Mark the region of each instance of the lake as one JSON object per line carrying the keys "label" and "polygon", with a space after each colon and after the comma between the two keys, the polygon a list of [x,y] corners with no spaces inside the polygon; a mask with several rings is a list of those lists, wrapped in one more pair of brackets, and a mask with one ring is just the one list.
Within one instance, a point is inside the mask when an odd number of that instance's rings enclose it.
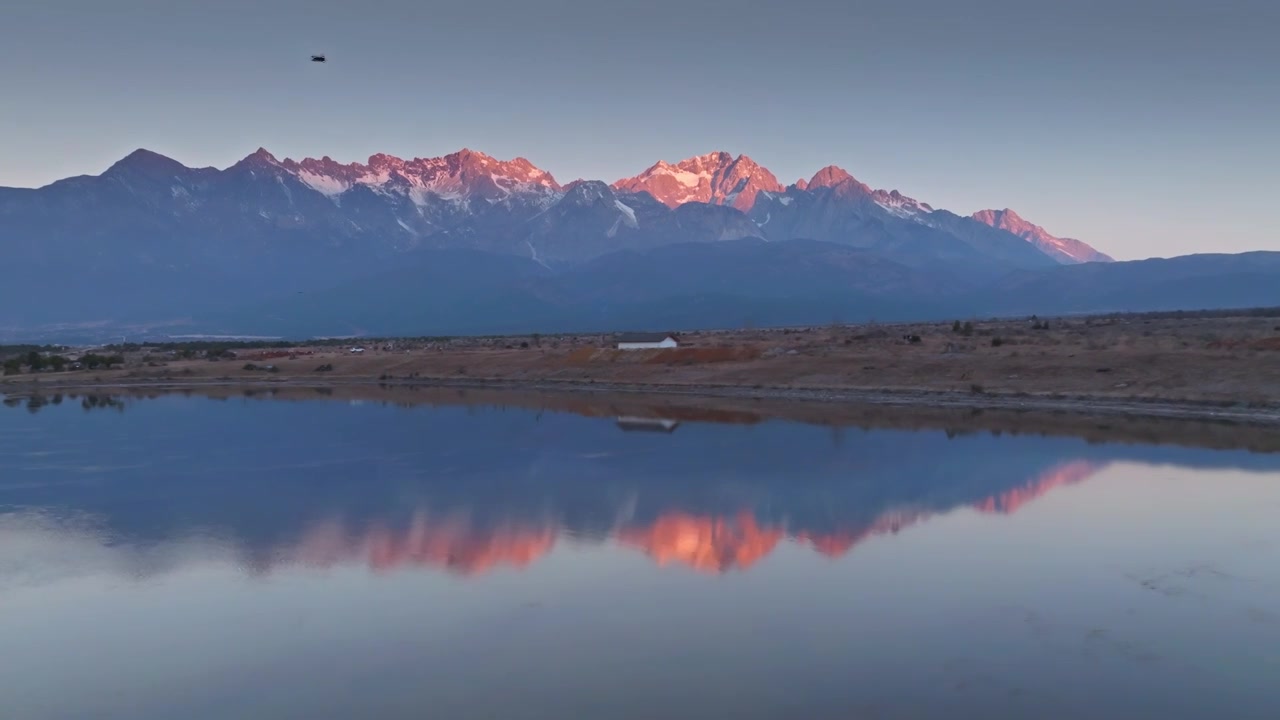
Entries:
{"label": "lake", "polygon": [[290,401],[169,395],[151,399],[70,395],[6,401],[0,416],[0,712],[5,719],[336,718],[1280,718],[1280,454],[941,429],[844,428],[771,420],[716,422],[495,406],[388,404],[324,398]]}

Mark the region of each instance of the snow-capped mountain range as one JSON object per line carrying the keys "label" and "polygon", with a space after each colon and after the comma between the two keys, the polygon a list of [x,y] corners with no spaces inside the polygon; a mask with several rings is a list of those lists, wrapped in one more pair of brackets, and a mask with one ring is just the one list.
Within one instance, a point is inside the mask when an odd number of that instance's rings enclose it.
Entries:
{"label": "snow-capped mountain range", "polygon": [[[363,163],[340,164],[329,157],[279,160],[262,148],[244,161],[275,168],[341,207],[347,194],[362,188],[412,209],[409,217],[397,217],[395,232],[427,237],[466,223],[468,213],[491,212],[494,205],[514,212],[512,220],[528,220],[524,227],[509,231],[528,235],[507,245],[536,259],[572,262],[617,249],[618,233],[643,233],[636,205],[651,211],[647,228],[676,239],[683,235],[664,225],[662,212],[652,212],[653,199],[672,211],[691,203],[730,207],[751,217],[754,227],[723,214],[729,229],[714,234],[718,240],[755,236],[777,241],[803,236],[869,248],[879,244],[878,230],[860,220],[903,220],[939,230],[957,221],[953,216],[934,218],[935,208],[898,192],[873,189],[840,167],[828,166],[789,186],[783,186],[771,172],[746,156],[719,151],[672,163],[662,160],[635,176],[617,180],[606,187],[596,181],[578,181],[562,187],[551,173],[522,158],[505,161],[468,149],[438,158],[402,159],[381,153]],[[1057,238],[1006,210],[974,213],[973,220],[1017,236],[1057,262],[1065,264],[1111,260],[1079,240]],[[599,247],[593,249],[582,242],[566,254],[558,240],[544,235],[563,235],[567,229],[540,216],[562,201],[579,210],[598,205],[594,225],[605,225]],[[817,195],[829,196],[830,202],[846,205],[858,219],[829,217],[816,223],[810,218],[769,225],[775,218],[806,213],[789,210],[794,202]],[[621,246],[637,244],[638,238],[623,238]],[[552,246],[539,253],[538,239]],[[661,244],[660,238],[639,244]]]}
{"label": "snow-capped mountain range", "polygon": [[[892,190],[876,189],[835,165],[788,185],[747,156],[716,152],[676,162],[658,162],[631,178],[562,182],[524,158],[501,160],[467,149],[438,158],[402,159],[379,153],[364,163],[341,163],[328,158],[280,159],[261,148],[228,168],[192,168],[149,150],[134,151],[99,175],[68,178],[37,189],[0,188],[0,247],[10,268],[23,268],[0,284],[0,329],[69,322],[155,320],[256,307],[244,317],[280,320],[270,327],[297,328],[304,323],[320,332],[378,327],[393,332],[590,328],[830,321],[832,316],[889,318],[978,313],[1077,311],[1088,308],[1237,306],[1267,298],[1273,269],[1268,258],[1253,258],[1247,274],[1236,269],[1244,259],[1189,259],[1184,263],[1117,263],[1080,241],[1056,237],[1007,210],[958,215]],[[51,276],[77,279],[63,293],[44,292]],[[1176,277],[1202,277],[1194,301]]]}
{"label": "snow-capped mountain range", "polygon": [[383,154],[372,155],[366,164],[340,164],[328,158],[278,161],[262,148],[257,153],[264,161],[277,164],[312,189],[332,199],[337,199],[356,186],[403,194],[417,205],[426,205],[432,198],[449,201],[467,202],[476,199],[492,202],[523,193],[543,197],[551,201],[561,189],[551,174],[534,166],[524,157],[505,162],[468,149],[442,157],[406,160]]}
{"label": "snow-capped mountain range", "polygon": [[[154,230],[171,239],[159,252],[172,252],[185,241],[199,240],[198,255],[299,251],[309,242],[364,256],[381,256],[427,248],[464,248],[528,257],[554,269],[622,250],[637,250],[675,243],[734,240],[753,237],[773,242],[808,238],[874,251],[908,266],[969,261],[975,272],[1006,267],[1034,267],[1104,257],[1081,244],[1074,253],[1057,252],[1037,236],[1024,236],[938,209],[894,191],[875,190],[838,167],[821,168],[811,179],[783,187],[771,173],[746,156],[715,152],[672,164],[660,161],[637,176],[609,183],[587,180],[561,185],[550,173],[521,158],[504,161],[467,149],[442,157],[402,159],[379,153],[364,163],[339,163],[330,158],[280,159],[262,148],[225,170],[189,168],[153,152],[138,149],[99,176],[71,178],[37,190],[0,189],[4,226],[31,227],[30,234],[139,236]],[[251,237],[276,238],[265,246],[237,249],[237,243]],[[58,224],[82,224],[84,230],[56,230]]]}

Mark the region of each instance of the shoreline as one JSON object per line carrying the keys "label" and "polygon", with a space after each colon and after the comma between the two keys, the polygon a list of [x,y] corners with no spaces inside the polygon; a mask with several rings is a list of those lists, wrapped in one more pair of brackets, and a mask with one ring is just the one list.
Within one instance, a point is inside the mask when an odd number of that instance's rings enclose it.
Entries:
{"label": "shoreline", "polygon": [[147,378],[120,378],[88,382],[70,380],[0,383],[0,396],[22,398],[53,393],[120,391],[182,392],[206,389],[315,390],[345,388],[468,390],[518,393],[544,393],[589,396],[625,395],[635,399],[648,398],[726,400],[919,409],[998,411],[1033,414],[1190,421],[1280,428],[1280,408],[1241,402],[1156,398],[1137,396],[1108,396],[944,391],[921,388],[789,387],[750,387],[742,385],[607,382],[557,379],[451,378],[403,378],[339,377],[318,381],[291,377],[276,379],[222,378],[208,379]]}
{"label": "shoreline", "polygon": [[[626,404],[732,405],[744,410],[769,404],[789,415],[835,418],[863,415],[857,408],[899,409],[903,412],[998,412],[1031,416],[1203,422],[1266,429],[1280,428],[1280,327],[1274,318],[1253,316],[1171,317],[1156,315],[1123,315],[1111,317],[1061,318],[1044,323],[1019,320],[985,321],[958,331],[955,324],[843,325],[785,329],[689,332],[681,335],[678,348],[625,350],[604,336],[585,335],[397,340],[346,349],[328,344],[241,348],[168,346],[121,348],[118,367],[64,372],[22,372],[0,377],[0,394],[46,394],[73,389],[141,392],[192,389],[219,396],[256,392],[354,395],[418,403],[424,395],[449,393],[564,394],[578,398],[629,397]],[[810,406],[802,412],[783,408],[788,405]]]}

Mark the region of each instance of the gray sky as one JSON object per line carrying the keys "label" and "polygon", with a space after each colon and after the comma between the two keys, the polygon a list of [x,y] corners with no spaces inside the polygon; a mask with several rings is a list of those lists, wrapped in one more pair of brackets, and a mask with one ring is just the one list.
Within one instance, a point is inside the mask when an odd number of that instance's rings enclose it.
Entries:
{"label": "gray sky", "polygon": [[[717,150],[748,154],[788,183],[834,162],[865,181],[961,213],[1008,206],[1056,234],[1080,238],[1122,259],[1204,252],[1280,248],[1273,219],[1280,180],[1280,3],[1275,0],[1071,0],[875,0],[585,2],[577,0],[435,2],[334,0],[6,0],[0,14],[0,185],[39,186],[64,176],[99,172],[136,147],[146,147],[190,165],[225,167],[263,145],[279,157],[328,156],[347,163],[380,151],[404,157],[441,155],[466,146],[503,158],[525,156],[563,181],[584,177],[613,181],[654,163]],[[307,62],[311,52],[329,54],[325,66]]]}

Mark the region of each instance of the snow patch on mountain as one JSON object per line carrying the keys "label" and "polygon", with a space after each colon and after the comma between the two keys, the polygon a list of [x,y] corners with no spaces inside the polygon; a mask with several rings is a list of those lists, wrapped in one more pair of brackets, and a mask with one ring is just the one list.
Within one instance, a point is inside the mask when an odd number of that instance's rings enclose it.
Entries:
{"label": "snow patch on mountain", "polygon": [[674,178],[682,185],[691,189],[695,189],[700,185],[702,181],[710,179],[710,174],[705,172],[695,174],[691,172],[680,170],[676,170],[669,174]]}
{"label": "snow patch on mountain", "polygon": [[528,240],[524,241],[530,252],[532,260],[550,271],[550,266],[540,258],[534,245]]}
{"label": "snow patch on mountain", "polygon": [[872,195],[874,202],[880,207],[896,217],[921,222],[921,216],[935,211],[931,206],[901,194],[896,190],[886,192],[882,190],[876,190]]}
{"label": "snow patch on mountain", "polygon": [[277,164],[308,187],[334,200],[357,186],[363,186],[384,197],[406,197],[415,205],[422,207],[440,203],[467,205],[475,197],[493,204],[507,202],[517,195],[537,205],[547,207],[558,198],[560,188],[550,173],[533,165],[523,158],[501,161],[479,152],[465,149],[443,157],[404,159],[384,154],[375,154],[365,163],[340,164],[327,157],[297,161],[287,159]]}
{"label": "snow patch on mountain", "polygon": [[616,208],[623,214],[622,216],[627,225],[634,229],[638,228],[638,222],[634,210],[620,201],[615,199],[614,203]]}
{"label": "snow patch on mountain", "polygon": [[277,175],[275,179],[285,195],[289,203],[290,207],[294,207],[294,199],[290,189],[281,176]]}
{"label": "snow patch on mountain", "polygon": [[350,188],[350,184],[338,178],[318,174],[303,170],[297,173],[298,180],[312,189],[328,197],[332,198],[345,192]]}

